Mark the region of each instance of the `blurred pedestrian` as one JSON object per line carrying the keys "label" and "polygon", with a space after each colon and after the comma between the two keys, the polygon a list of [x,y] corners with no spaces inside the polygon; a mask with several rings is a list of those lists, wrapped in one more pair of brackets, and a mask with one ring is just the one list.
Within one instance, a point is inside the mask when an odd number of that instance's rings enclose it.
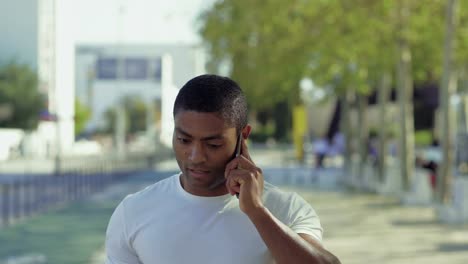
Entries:
{"label": "blurred pedestrian", "polygon": [[314,141],[313,145],[313,149],[315,156],[315,166],[318,170],[318,168],[323,168],[324,166],[324,161],[330,149],[328,140],[325,138],[318,138]]}

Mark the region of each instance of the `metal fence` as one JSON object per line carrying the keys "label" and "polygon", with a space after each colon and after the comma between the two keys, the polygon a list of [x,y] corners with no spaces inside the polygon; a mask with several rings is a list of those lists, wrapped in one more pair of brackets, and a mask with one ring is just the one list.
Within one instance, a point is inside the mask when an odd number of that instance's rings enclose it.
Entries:
{"label": "metal fence", "polygon": [[155,159],[162,159],[154,155],[133,155],[122,159],[118,159],[107,157],[95,157],[68,159],[62,160],[59,173],[49,174],[16,174],[6,173],[0,174],[0,226],[7,226],[18,220],[26,218],[89,195],[102,190],[111,183],[129,176],[136,172],[151,169],[153,168]]}

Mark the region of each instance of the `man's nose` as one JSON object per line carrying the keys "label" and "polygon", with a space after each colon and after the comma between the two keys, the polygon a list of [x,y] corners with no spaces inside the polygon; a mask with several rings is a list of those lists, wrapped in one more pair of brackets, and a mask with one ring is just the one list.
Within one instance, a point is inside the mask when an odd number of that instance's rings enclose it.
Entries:
{"label": "man's nose", "polygon": [[189,160],[193,163],[202,163],[206,161],[206,155],[204,147],[200,144],[194,144],[190,150],[189,155]]}

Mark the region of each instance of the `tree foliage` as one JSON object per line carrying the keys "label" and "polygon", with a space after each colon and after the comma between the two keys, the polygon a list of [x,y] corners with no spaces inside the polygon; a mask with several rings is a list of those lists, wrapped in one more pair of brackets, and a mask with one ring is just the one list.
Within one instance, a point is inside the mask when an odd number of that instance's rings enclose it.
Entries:
{"label": "tree foliage", "polygon": [[0,127],[19,128],[27,130],[31,130],[36,128],[39,120],[39,114],[41,109],[45,108],[45,102],[43,97],[38,90],[38,79],[36,73],[27,66],[14,63],[10,63],[0,68],[0,104],[9,109],[10,114],[6,117],[0,120]]}
{"label": "tree foliage", "polygon": [[[425,81],[428,73],[440,76],[441,68],[445,1],[439,0],[424,1],[390,0],[375,1],[371,0],[358,0],[354,1],[334,0],[325,1],[317,0],[303,1],[299,0],[287,1],[272,0],[266,1],[224,0],[218,2],[201,16],[203,24],[200,32],[210,51],[211,58],[208,70],[216,72],[223,63],[230,65],[230,75],[244,87],[252,107],[260,109],[273,106],[287,98],[297,101],[299,80],[306,76],[311,78],[320,86],[341,90],[336,87],[337,82],[348,84],[356,82],[358,91],[365,93],[369,90],[368,84],[374,81],[383,70],[393,72],[397,61],[396,41],[403,36],[408,39],[413,58],[412,74],[415,82]],[[464,11],[460,16],[460,31],[457,35],[458,42],[457,51],[466,63],[468,39],[467,23],[468,18]],[[402,5],[408,8],[409,16],[408,21],[402,21],[397,14]],[[468,7],[465,2],[462,6]]]}
{"label": "tree foliage", "polygon": [[[429,79],[439,80],[442,72],[442,47],[444,34],[445,0],[418,1],[404,0],[357,0],[353,1],[339,0],[293,0],[289,1],[271,0],[267,1],[251,0],[220,0],[209,10],[201,15],[202,25],[200,32],[210,52],[209,72],[217,72],[227,64],[229,70],[228,74],[240,83],[246,93],[252,111],[268,112],[279,104],[287,102],[290,107],[300,101],[299,82],[303,77],[310,77],[318,86],[328,90],[326,94],[340,95],[349,90],[366,95],[375,89],[383,73],[390,73],[392,77],[390,85],[396,86],[395,78],[399,55],[398,43],[402,38],[408,43],[412,60],[409,74],[417,85]],[[468,1],[461,1],[459,30],[456,36],[457,40],[455,57],[459,67],[467,67],[468,51]],[[406,19],[400,19],[402,7],[407,13]]]}
{"label": "tree foliage", "polygon": [[271,115],[267,118],[275,118],[275,138],[280,139],[285,138],[291,124],[291,108],[300,101],[299,83],[302,78],[310,60],[310,45],[302,38],[308,24],[304,20],[308,17],[303,11],[312,10],[303,8],[305,1],[286,2],[277,0],[269,1],[248,1],[244,0],[236,1],[228,0],[217,2],[212,9],[203,14],[202,18],[203,22],[201,33],[211,52],[211,60],[209,66],[210,72],[217,72],[222,65],[229,65],[229,75],[239,83],[246,94],[250,110],[256,112],[273,114],[271,110],[280,107],[285,110],[279,115]]}
{"label": "tree foliage", "polygon": [[[121,102],[123,106],[125,113],[125,125],[126,123],[125,131],[129,133],[133,133],[143,131],[146,129],[147,111],[147,106],[141,98],[133,96],[128,96],[123,98]],[[105,113],[105,117],[107,125],[104,130],[109,133],[114,133],[116,126],[116,117],[117,113],[116,108],[109,108]]]}
{"label": "tree foliage", "polygon": [[86,105],[82,104],[79,100],[75,100],[75,136],[78,135],[84,131],[87,121],[90,119],[91,115],[91,111]]}

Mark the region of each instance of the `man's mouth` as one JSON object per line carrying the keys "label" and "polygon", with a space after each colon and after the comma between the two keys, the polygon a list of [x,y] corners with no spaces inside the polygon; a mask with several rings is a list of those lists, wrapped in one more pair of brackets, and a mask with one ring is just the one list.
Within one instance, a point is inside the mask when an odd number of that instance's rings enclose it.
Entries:
{"label": "man's mouth", "polygon": [[205,177],[209,176],[210,172],[211,171],[205,170],[204,170],[188,168],[189,174],[193,176],[193,177],[197,177],[197,178],[201,177]]}

